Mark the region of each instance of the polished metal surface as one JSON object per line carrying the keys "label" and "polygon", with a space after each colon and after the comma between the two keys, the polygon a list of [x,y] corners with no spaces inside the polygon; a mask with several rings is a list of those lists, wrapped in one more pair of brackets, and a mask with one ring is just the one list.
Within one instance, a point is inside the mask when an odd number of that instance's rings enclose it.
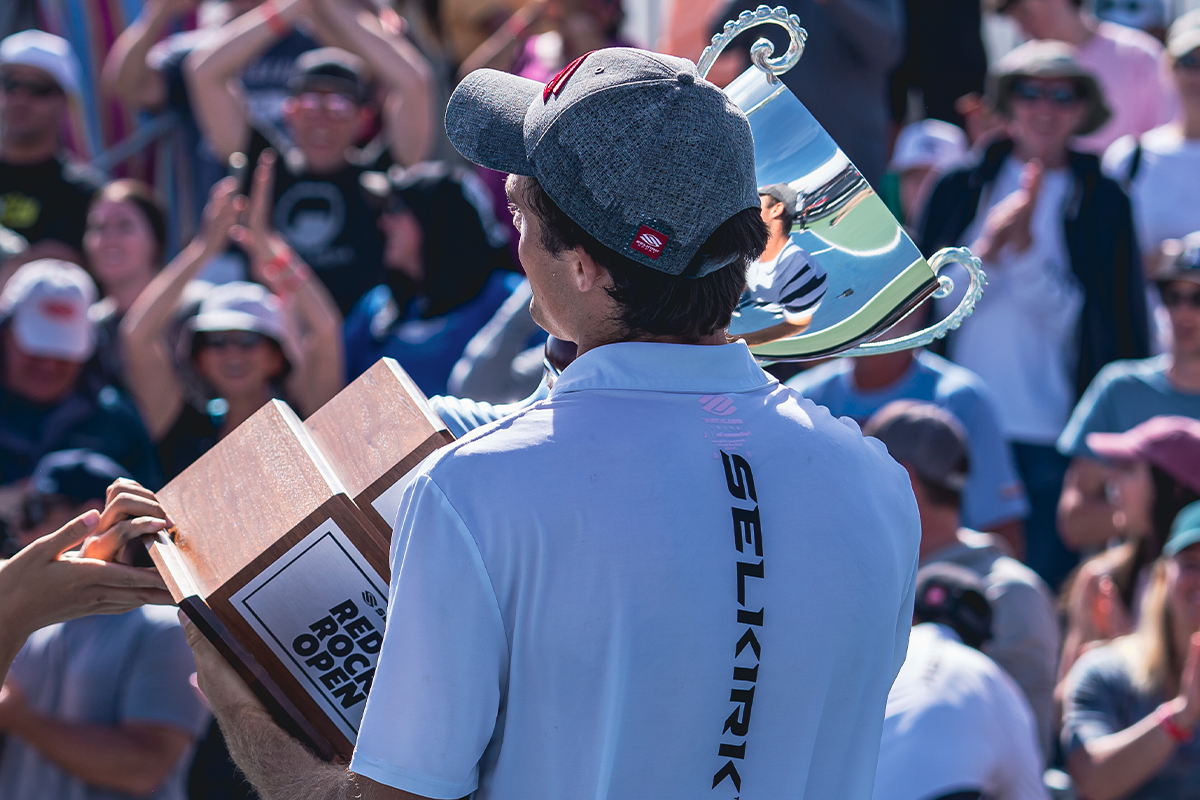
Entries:
{"label": "polished metal surface", "polygon": [[[800,361],[843,353],[854,355],[888,352],[925,345],[958,326],[973,308],[986,281],[978,260],[962,247],[942,250],[928,263],[879,197],[820,124],[777,77],[799,62],[807,36],[797,17],[782,7],[761,6],[727,23],[698,61],[700,74],[705,76],[724,48],[740,33],[760,25],[775,24],[787,29],[791,43],[784,55],[773,57],[773,44],[761,38],[750,48],[753,65],[724,89],[748,117],[754,138],[758,187],[786,183],[799,195],[790,238],[827,277],[825,294],[818,305],[800,317],[783,309],[774,297],[758,296],[748,290],[731,324],[730,335],[746,338],[757,358],[766,361]],[[970,276],[970,286],[957,310],[936,325],[895,340],[869,343],[935,293],[944,297],[954,285],[936,272],[949,263],[962,263]]]}

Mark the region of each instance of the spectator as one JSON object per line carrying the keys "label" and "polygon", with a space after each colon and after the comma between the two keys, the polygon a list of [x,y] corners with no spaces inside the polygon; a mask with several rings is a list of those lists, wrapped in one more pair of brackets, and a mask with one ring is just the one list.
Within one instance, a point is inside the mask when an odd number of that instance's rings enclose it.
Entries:
{"label": "spectator", "polygon": [[[889,207],[910,231],[918,227],[920,213],[925,207],[930,193],[942,175],[951,169],[962,166],[968,159],[968,142],[965,132],[955,125],[936,119],[927,119],[906,125],[899,133],[887,176],[897,181],[895,203],[889,203]],[[885,180],[884,187],[888,186],[890,181]]]}
{"label": "spectator", "polygon": [[95,285],[80,266],[43,258],[20,267],[0,294],[0,340],[2,347],[0,382],[0,486],[25,478],[44,455],[55,450],[86,447],[106,455],[121,464],[128,473],[159,484],[161,473],[149,439],[131,402],[112,386],[97,388],[88,378],[83,367],[94,352],[95,332],[86,312],[95,300]]}
{"label": "spectator", "polygon": [[[210,5],[199,17],[200,29],[162,37],[174,21],[195,8],[195,0],[146,0],[135,20],[120,35],[107,55],[102,76],[103,88],[130,108],[154,113],[171,112],[179,117],[179,145],[186,157],[172,160],[182,167],[174,176],[175,190],[171,205],[177,217],[178,235],[185,243],[195,234],[212,185],[226,175],[226,160],[204,140],[197,122],[196,111],[184,79],[183,64],[187,56],[215,30],[261,5],[263,0],[228,0]],[[246,65],[240,76],[246,107],[252,111],[256,126],[282,137],[283,125],[282,105],[292,64],[299,55],[320,45],[301,29],[284,30],[286,23],[280,23],[278,36]]]}
{"label": "spectator", "polygon": [[1065,542],[1074,549],[1083,550],[1100,547],[1121,532],[1113,527],[1114,508],[1105,491],[1106,470],[1088,447],[1088,436],[1093,433],[1123,433],[1156,416],[1171,414],[1200,419],[1200,242],[1196,236],[1187,249],[1151,277],[1157,285],[1169,315],[1172,345],[1170,352],[1144,360],[1121,361],[1108,365],[1097,375],[1077,405],[1057,444],[1060,452],[1071,459],[1058,508],[1059,529]]}
{"label": "spectator", "polygon": [[[1025,524],[1027,563],[1055,588],[1077,560],[1060,542],[1054,519],[1068,460],[1053,448],[1080,394],[1103,365],[1119,358],[1139,358],[1148,355],[1145,295],[1128,198],[1116,183],[1100,174],[1098,158],[1067,149],[1071,135],[1096,129],[1109,115],[1097,81],[1073,59],[1069,46],[1054,42],[1030,42],[1012,51],[998,64],[991,88],[997,110],[1009,117],[1011,139],[991,144],[977,165],[945,175],[933,192],[919,239],[926,255],[948,245],[967,245],[985,262],[990,286],[973,313],[947,340],[949,358],[981,376],[998,400],[1004,434],[1010,440],[1032,510]],[[953,270],[958,291],[944,302],[957,302],[967,283],[964,272]]]}
{"label": "spectator", "polygon": [[1095,0],[1095,14],[1098,19],[1133,28],[1147,32],[1160,42],[1165,41],[1171,8],[1168,0]]}
{"label": "spectator", "polygon": [[1076,48],[1077,63],[1096,78],[1113,113],[1110,119],[1093,130],[1081,131],[1073,146],[1081,152],[1103,154],[1106,148],[1120,137],[1129,134],[1136,136],[1170,121],[1175,112],[1176,97],[1160,66],[1163,49],[1158,40],[1144,32],[1110,22],[1100,22],[1083,8],[1082,0],[997,0],[998,13],[1010,15],[1029,39],[1062,41]]}
{"label": "spectator", "polygon": [[1173,520],[1183,507],[1200,499],[1200,421],[1184,417],[1158,416],[1122,433],[1090,433],[1087,437],[1089,451],[1106,462],[1104,487],[1112,499],[1111,518],[1106,528],[1124,542],[1084,564],[1075,578],[1068,596],[1069,626],[1059,675],[1065,676],[1073,662],[1091,642],[1108,639],[1128,633],[1142,605],[1141,593],[1148,584],[1151,568],[1161,553]]}
{"label": "spectator", "polygon": [[978,650],[989,637],[990,610],[984,586],[971,571],[948,564],[934,564],[918,571],[914,620],[904,664],[889,692],[873,800],[976,800],[982,796],[996,800],[1040,800],[1048,796],[1042,781],[1042,761],[1034,718],[1024,697],[1011,678]]}
{"label": "spectator", "polygon": [[[915,110],[917,118],[929,118],[957,125],[965,123],[956,102],[960,97],[983,92],[988,63],[982,32],[982,3],[960,3],[953,0],[907,0],[905,58],[892,74],[890,80],[891,115],[895,125],[902,125]],[[916,100],[915,108],[910,111],[910,102]],[[952,69],[945,68],[948,63],[955,65]]]}
{"label": "spectator", "polygon": [[500,227],[493,214],[485,188],[474,172],[433,162],[392,173],[380,221],[386,242],[384,257],[388,282],[369,292],[347,317],[344,333],[348,375],[352,380],[385,355],[396,359],[426,395],[445,394],[451,372],[471,338],[487,323],[523,279],[511,269],[507,248],[508,229]]}
{"label": "spectator", "polygon": [[[11,260],[10,266],[46,256],[80,262],[87,209],[96,185],[79,165],[68,163],[61,154],[60,130],[69,104],[80,96],[80,65],[65,39],[38,30],[27,30],[0,41],[0,224],[24,236],[31,246],[24,256]],[[1,286],[7,275],[0,275]]]}
{"label": "spectator", "polygon": [[1167,58],[1181,102],[1182,113],[1179,119],[1137,136],[1125,136],[1114,143],[1104,154],[1104,172],[1127,186],[1133,205],[1139,243],[1147,271],[1157,267],[1165,240],[1181,239],[1194,231],[1200,231],[1200,188],[1189,177],[1200,172],[1200,10],[1183,15],[1171,26],[1167,49]]}
{"label": "spectator", "polygon": [[[972,467],[962,490],[962,524],[974,530],[993,532],[1006,541],[1011,552],[1019,558],[1024,548],[1023,520],[1029,509],[1013,463],[1012,453],[1001,429],[1000,416],[991,393],[978,376],[928,351],[911,349],[883,355],[833,360],[792,377],[787,384],[820,405],[826,406],[836,416],[849,416],[861,425],[884,406],[896,400],[907,399],[933,403],[951,413],[965,429]],[[925,315],[915,312],[888,331],[888,335],[906,335],[920,328]]]}
{"label": "spectator", "polygon": [[1063,716],[1062,744],[1067,768],[1080,795],[1093,800],[1183,798],[1194,796],[1200,777],[1200,741],[1191,737],[1200,715],[1200,606],[1200,502],[1186,507],[1175,520],[1161,559],[1155,564],[1136,632],[1080,657],[1068,677]]}
{"label": "spectator", "polygon": [[[888,160],[890,115],[888,97],[889,76],[904,54],[904,8],[902,0],[792,0],[787,7],[815,34],[807,41],[802,59],[780,79],[808,109],[873,186],[878,186]],[[750,65],[749,48],[756,39],[764,37],[775,43],[775,54],[783,54],[788,46],[787,36],[776,25],[757,28],[738,38],[714,68],[712,75],[726,83]],[[730,0],[724,12],[714,16],[716,34],[725,22],[759,5],[758,0]]]}
{"label": "spectator", "polygon": [[[202,699],[189,682],[195,665],[173,607],[143,607],[115,616],[89,616],[52,626],[33,634],[15,660],[0,694],[0,731],[7,735],[0,764],[0,796],[33,800],[107,800],[111,798],[152,796],[157,800],[184,800],[188,755],[209,717]],[[107,487],[123,474],[122,468],[103,456],[83,449],[49,454],[36,466],[26,497],[27,527],[20,533],[27,545],[85,511],[103,508]]]}
{"label": "spectator", "polygon": [[162,267],[166,249],[166,217],[164,209],[148,185],[136,180],[123,179],[107,183],[96,196],[89,211],[84,239],[84,251],[91,274],[99,286],[101,298],[90,310],[89,315],[96,326],[97,343],[96,354],[105,381],[125,388],[123,359],[121,355],[118,332],[121,321],[134,302]]}
{"label": "spectator", "polygon": [[994,615],[993,639],[982,649],[1020,685],[1037,720],[1038,741],[1048,755],[1056,722],[1053,695],[1059,639],[1051,592],[1034,572],[1003,552],[992,537],[961,527],[960,520],[961,493],[970,472],[971,461],[965,432],[953,415],[933,404],[898,400],[882,408],[865,424],[864,433],[881,439],[896,460],[908,470],[921,518],[920,562],[924,565],[939,563],[956,564],[980,576]]}
{"label": "spectator", "polygon": [[[267,153],[255,173],[249,225],[235,234],[251,253],[256,275],[269,283],[276,294],[257,284],[234,282],[216,287],[201,302],[198,315],[189,321],[180,344],[183,363],[203,381],[205,396],[199,407],[188,398],[166,341],[175,306],[189,283],[212,256],[222,251],[245,201],[235,197],[235,180],[228,178],[216,185],[206,216],[204,232],[153,280],[130,310],[121,326],[129,384],[169,477],[174,476],[273,397],[285,396],[301,416],[309,415],[344,386],[338,331],[340,320],[332,301],[308,268],[267,226],[273,153]],[[294,313],[300,338],[296,343],[286,315]]]}
{"label": "spectator", "polygon": [[401,164],[412,164],[426,156],[432,123],[425,61],[405,39],[385,33],[373,16],[357,13],[343,0],[322,0],[320,20],[351,47],[365,55],[366,61],[342,49],[326,48],[307,52],[294,63],[283,110],[286,129],[295,144],[271,142],[266,132],[255,128],[237,86],[236,74],[275,37],[259,8],[214,36],[189,56],[186,66],[201,129],[224,159],[238,151],[247,152],[251,166],[268,146],[278,147],[283,157],[275,161],[274,227],[314,270],[345,315],[362,295],[383,281],[383,238],[359,180],[366,166],[348,160],[348,150],[375,116],[367,69],[377,74],[389,89],[381,106],[392,157]]}

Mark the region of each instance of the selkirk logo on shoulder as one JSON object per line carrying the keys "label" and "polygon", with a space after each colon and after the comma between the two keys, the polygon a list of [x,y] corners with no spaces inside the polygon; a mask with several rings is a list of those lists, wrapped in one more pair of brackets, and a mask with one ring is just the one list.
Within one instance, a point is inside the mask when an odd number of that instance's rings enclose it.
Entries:
{"label": "selkirk logo on shoulder", "polygon": [[653,260],[657,260],[662,253],[668,240],[666,235],[647,226],[642,225],[630,246],[635,250]]}

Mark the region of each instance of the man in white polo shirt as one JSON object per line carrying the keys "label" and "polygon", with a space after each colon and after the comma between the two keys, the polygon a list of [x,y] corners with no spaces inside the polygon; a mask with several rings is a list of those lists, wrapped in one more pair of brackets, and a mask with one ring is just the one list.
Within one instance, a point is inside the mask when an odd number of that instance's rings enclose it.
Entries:
{"label": "man in white polo shirt", "polygon": [[605,49],[584,56],[545,85],[488,69],[471,74],[454,92],[446,118],[450,139],[466,157],[506,173],[536,320],[553,335],[578,343],[579,354],[542,402],[470,433],[425,461],[407,490],[395,525],[388,627],[350,768],[320,763],[281,731],[198,632],[190,631],[203,688],[221,722],[231,753],[264,798],[690,798],[870,798],[888,690],[904,658],[912,612],[920,522],[906,474],[876,442],[783,386],[758,368],[744,342],[727,343],[725,329],[743,289],[746,268],[766,243],[754,178],[753,146],[746,117],[687,60],[626,49]]}

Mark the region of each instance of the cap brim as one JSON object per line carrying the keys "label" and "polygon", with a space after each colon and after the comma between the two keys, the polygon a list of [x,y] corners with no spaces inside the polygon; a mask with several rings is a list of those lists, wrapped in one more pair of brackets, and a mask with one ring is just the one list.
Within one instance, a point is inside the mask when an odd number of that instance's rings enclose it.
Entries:
{"label": "cap brim", "polygon": [[1089,433],[1086,438],[1087,446],[1092,452],[1101,457],[1117,461],[1129,461],[1138,459],[1141,455],[1139,446],[1140,440],[1121,433],[1097,433]]}
{"label": "cap brim", "polygon": [[528,109],[545,88],[542,83],[494,70],[475,70],[459,84],[450,98],[445,119],[447,135],[454,147],[470,161],[493,170],[527,176],[533,174],[524,143],[524,122]]}
{"label": "cap brim", "polygon": [[1184,550],[1190,547],[1200,543],[1200,528],[1192,528],[1180,532],[1172,536],[1163,547],[1163,553],[1168,557],[1173,557]]}
{"label": "cap brim", "polygon": [[1185,55],[1195,49],[1200,48],[1200,28],[1196,28],[1180,34],[1173,38],[1168,37],[1167,45],[1167,49],[1170,56],[1177,59]]}

